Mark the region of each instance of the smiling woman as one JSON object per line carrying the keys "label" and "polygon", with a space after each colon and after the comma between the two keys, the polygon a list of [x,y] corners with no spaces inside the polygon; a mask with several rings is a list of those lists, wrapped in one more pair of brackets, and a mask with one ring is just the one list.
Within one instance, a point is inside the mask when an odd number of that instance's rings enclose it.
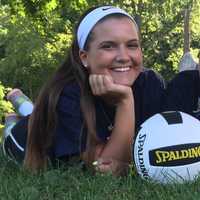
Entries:
{"label": "smiling woman", "polygon": [[108,17],[96,26],[94,28],[91,33],[93,39],[88,47],[87,51],[83,50],[80,51],[80,57],[83,63],[86,63],[87,67],[91,74],[105,74],[112,77],[113,81],[118,84],[123,85],[131,86],[138,76],[141,70],[142,66],[142,55],[138,36],[137,29],[134,22],[125,16],[118,14],[118,17],[112,16]]}
{"label": "smiling woman", "polygon": [[[146,119],[154,114],[165,110],[178,109],[190,113],[196,109],[200,83],[198,71],[192,71],[182,72],[176,76],[166,90],[162,78],[153,71],[145,69],[142,62],[142,55],[138,33],[138,28],[133,18],[122,9],[110,6],[104,6],[90,9],[82,16],[79,23],[78,23],[71,49],[63,65],[56,71],[54,75],[43,88],[35,103],[34,109],[30,116],[24,118],[17,123],[7,135],[4,142],[4,146],[5,152],[10,152],[18,162],[24,162],[24,166],[29,169],[36,170],[43,169],[47,166],[49,159],[54,165],[59,161],[66,161],[75,156],[79,157],[85,164],[101,172],[106,172],[110,171],[114,174],[123,174],[127,169],[131,160],[131,152],[133,139],[135,135],[135,131]],[[15,141],[25,150],[21,153]],[[19,159],[18,154],[21,155]]]}

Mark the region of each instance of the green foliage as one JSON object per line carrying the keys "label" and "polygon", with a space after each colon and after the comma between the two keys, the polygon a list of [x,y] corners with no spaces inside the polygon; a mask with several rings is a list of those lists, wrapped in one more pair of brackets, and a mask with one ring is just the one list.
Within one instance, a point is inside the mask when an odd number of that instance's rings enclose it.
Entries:
{"label": "green foliage", "polygon": [[200,27],[199,29],[200,25],[200,1],[195,1],[191,15],[191,24],[190,22],[191,28],[192,44],[191,44],[193,48],[198,48],[200,51]]}
{"label": "green foliage", "polygon": [[1,138],[4,125],[3,127],[3,118],[4,118],[6,113],[8,113],[13,112],[13,108],[11,104],[10,102],[9,104],[9,102],[5,100],[5,94],[11,89],[9,88],[5,88],[1,83],[0,81],[0,138]]}
{"label": "green foliage", "polygon": [[192,3],[188,1],[166,1],[150,0],[148,1],[143,1],[138,4],[132,4],[135,5],[133,10],[136,14],[136,11],[142,17],[141,33],[142,46],[144,54],[144,60],[145,66],[156,69],[158,71],[167,79],[172,78],[178,68],[178,61],[182,55],[183,43],[183,12],[186,7]]}
{"label": "green foliage", "polygon": [[5,88],[1,83],[0,81],[0,123],[2,123],[2,118],[3,118],[5,113],[13,112],[13,108],[11,104],[10,102],[9,104],[9,102],[5,100],[5,94],[11,89],[9,88]]}
{"label": "green foliage", "polygon": [[[13,87],[18,87],[23,89],[24,92],[33,97],[40,86],[46,81],[48,77],[55,69],[58,64],[63,60],[64,54],[71,41],[71,33],[69,30],[67,35],[64,31],[66,28],[68,31],[68,24],[62,20],[59,16],[53,13],[46,15],[47,22],[45,27],[40,21],[34,20],[30,17],[26,17],[19,15],[11,15],[9,7],[4,7],[1,9],[7,11],[1,13],[0,18],[2,22],[4,18],[8,19],[6,23],[3,23],[2,30],[3,30],[0,35],[0,39],[4,48],[4,53],[2,53],[0,63],[0,79],[5,85]],[[63,32],[60,31],[62,28]]]}
{"label": "green foliage", "polygon": [[35,0],[2,0],[0,7],[0,79],[5,86],[21,88],[26,94],[32,98],[36,96],[39,89],[57,67],[63,60],[71,42],[73,28],[83,11],[92,6],[111,4],[121,7],[128,11],[131,15],[141,19],[141,40],[144,57],[144,66],[156,69],[159,72],[167,79],[173,78],[174,73],[178,71],[178,64],[183,52],[183,13],[185,8],[190,8],[192,12],[190,21],[191,31],[191,51],[196,57],[200,43],[200,2],[196,0],[184,0],[180,1],[174,0],[167,1],[161,0],[118,0],[116,1],[110,0],[45,0],[41,1]]}

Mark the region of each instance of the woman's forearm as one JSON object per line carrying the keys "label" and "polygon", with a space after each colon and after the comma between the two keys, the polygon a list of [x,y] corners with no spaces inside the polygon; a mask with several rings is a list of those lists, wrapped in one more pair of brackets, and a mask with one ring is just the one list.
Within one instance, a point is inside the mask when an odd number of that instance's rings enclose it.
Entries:
{"label": "woman's forearm", "polygon": [[112,133],[110,137],[101,154],[102,159],[103,158],[110,158],[118,160],[124,162],[129,162],[131,158],[131,148],[135,131],[135,117],[134,104],[134,100],[133,96],[132,96],[127,99],[124,100],[117,105],[117,107],[114,126]]}

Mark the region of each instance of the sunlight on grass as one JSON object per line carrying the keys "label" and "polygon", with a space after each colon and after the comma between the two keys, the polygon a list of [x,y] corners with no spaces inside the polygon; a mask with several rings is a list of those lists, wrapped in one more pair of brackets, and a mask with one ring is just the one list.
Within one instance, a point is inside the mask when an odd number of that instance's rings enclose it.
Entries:
{"label": "sunlight on grass", "polygon": [[39,174],[32,174],[22,169],[21,166],[17,165],[12,162],[7,160],[0,151],[0,176],[1,182],[0,191],[1,199],[40,200],[60,200],[64,199],[71,200],[105,200],[109,200],[113,199],[117,200],[150,199],[168,200],[177,199],[185,200],[188,199],[199,199],[199,191],[200,193],[199,185],[200,181],[198,180],[192,183],[166,185],[162,185],[144,181],[136,175],[129,175],[126,177],[114,177],[110,174],[104,175],[99,173],[94,175],[89,171],[83,171],[79,165],[68,167],[65,166],[59,169],[51,169]]}

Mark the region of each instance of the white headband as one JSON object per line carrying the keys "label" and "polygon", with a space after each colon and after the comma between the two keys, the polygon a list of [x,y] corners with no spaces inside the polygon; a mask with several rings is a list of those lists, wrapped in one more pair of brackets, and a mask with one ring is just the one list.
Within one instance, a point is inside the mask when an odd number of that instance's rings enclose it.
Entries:
{"label": "white headband", "polygon": [[95,26],[98,21],[99,21],[104,17],[111,14],[119,13],[129,17],[135,24],[137,27],[135,20],[127,13],[123,10],[122,9],[111,6],[104,6],[95,9],[86,15],[81,22],[78,28],[77,34],[78,44],[80,49],[83,49],[88,36],[93,27]]}

